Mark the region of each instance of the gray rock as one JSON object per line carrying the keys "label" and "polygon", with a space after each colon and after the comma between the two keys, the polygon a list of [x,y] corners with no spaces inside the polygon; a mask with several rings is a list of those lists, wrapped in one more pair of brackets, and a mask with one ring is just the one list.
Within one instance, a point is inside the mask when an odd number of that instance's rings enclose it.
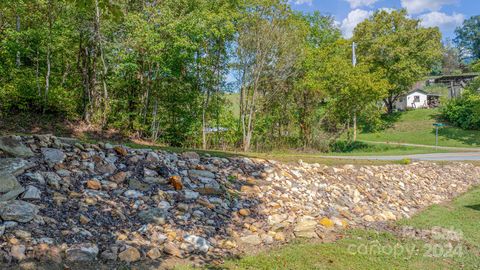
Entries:
{"label": "gray rock", "polygon": [[75,262],[82,262],[95,260],[99,252],[97,245],[88,243],[85,243],[81,244],[76,244],[67,249],[66,250],[66,257],[68,261]]}
{"label": "gray rock", "polygon": [[262,243],[262,239],[256,234],[251,234],[253,235],[248,235],[240,238],[240,241],[244,243],[244,244],[251,245],[260,245]]}
{"label": "gray rock", "polygon": [[11,174],[0,173],[0,201],[7,201],[15,199],[17,196],[24,192],[24,188],[19,184],[15,177]]}
{"label": "gray rock", "polygon": [[162,177],[145,177],[144,180],[144,182],[151,184],[167,184],[168,182],[168,180]]}
{"label": "gray rock", "polygon": [[56,189],[59,189],[60,187],[60,182],[62,181],[61,177],[57,174],[53,172],[41,172],[41,173],[46,180],[46,183],[50,186]]}
{"label": "gray rock", "polygon": [[22,173],[27,169],[33,166],[33,164],[23,159],[17,158],[4,158],[0,159],[0,172],[9,173],[14,175],[18,175]]}
{"label": "gray rock", "polygon": [[198,236],[192,235],[187,235],[184,239],[185,243],[184,243],[186,248],[190,251],[200,252],[203,253],[207,253],[210,248],[210,245],[208,241],[204,238]]}
{"label": "gray rock", "polygon": [[33,173],[28,173],[24,175],[29,179],[29,180],[37,182],[40,184],[44,184],[46,183],[44,178],[43,175],[37,172]]}
{"label": "gray rock", "polygon": [[135,199],[143,196],[143,193],[136,190],[128,190],[123,193],[123,194],[125,197]]}
{"label": "gray rock", "polygon": [[38,208],[34,205],[30,203],[17,200],[13,200],[15,201],[0,202],[0,217],[5,221],[29,222],[36,216],[38,212]]}
{"label": "gray rock", "polygon": [[154,177],[158,176],[158,173],[156,171],[146,168],[144,168],[144,176],[147,177]]}
{"label": "gray rock", "polygon": [[189,170],[189,175],[194,178],[207,178],[214,179],[215,177],[215,176],[212,172],[203,170]]}
{"label": "gray rock", "polygon": [[199,193],[191,190],[184,190],[184,194],[185,200],[194,200],[198,198],[199,197]]}
{"label": "gray rock", "polygon": [[41,191],[37,188],[34,186],[30,185],[28,186],[27,186],[26,190],[22,196],[22,199],[31,200],[37,200],[41,199]]}
{"label": "gray rock", "polygon": [[50,148],[42,148],[41,151],[45,161],[49,162],[47,163],[55,164],[62,163],[66,157],[65,153],[62,151],[58,149]]}
{"label": "gray rock", "polygon": [[106,162],[107,163],[99,163],[95,165],[95,169],[100,173],[105,174],[113,174],[117,168],[116,167],[114,164]]}
{"label": "gray rock", "polygon": [[153,152],[149,152],[147,155],[145,160],[148,162],[159,162],[160,160],[160,158],[157,153]]}
{"label": "gray rock", "polygon": [[200,160],[200,157],[198,153],[194,152],[185,152],[182,154],[182,158],[186,159],[195,160]]}
{"label": "gray rock", "polygon": [[142,221],[146,223],[150,223],[162,225],[166,223],[166,217],[165,210],[163,210],[159,208],[152,208],[147,210],[146,210],[139,213],[138,216]]}
{"label": "gray rock", "polygon": [[30,148],[24,145],[20,137],[16,136],[3,136],[5,137],[0,137],[0,150],[2,150],[5,152],[17,157],[30,157],[34,155]]}

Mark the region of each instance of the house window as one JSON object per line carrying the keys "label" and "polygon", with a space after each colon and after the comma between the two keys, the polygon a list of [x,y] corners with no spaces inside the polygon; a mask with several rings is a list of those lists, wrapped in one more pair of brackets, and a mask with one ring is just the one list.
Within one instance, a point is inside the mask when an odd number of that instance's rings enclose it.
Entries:
{"label": "house window", "polygon": [[414,100],[415,104],[416,102],[420,102],[420,96],[414,96]]}

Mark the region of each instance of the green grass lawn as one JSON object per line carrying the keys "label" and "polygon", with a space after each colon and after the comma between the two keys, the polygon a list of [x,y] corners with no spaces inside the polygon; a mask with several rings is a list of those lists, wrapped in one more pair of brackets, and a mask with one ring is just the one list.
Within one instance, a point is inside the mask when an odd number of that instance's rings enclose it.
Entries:
{"label": "green grass lawn", "polygon": [[[282,247],[237,259],[227,260],[223,265],[207,267],[211,269],[366,269],[480,269],[480,188],[476,188],[451,202],[433,206],[410,219],[398,222],[397,226],[410,226],[423,229],[431,229],[437,226],[454,230],[464,236],[459,242],[439,238],[426,242],[422,240],[397,236],[388,232],[379,232],[368,230],[347,230],[343,239],[330,243],[296,242]],[[177,269],[190,269],[187,267],[181,267]]]}
{"label": "green grass lawn", "polygon": [[[439,112],[438,109],[419,109],[405,112],[400,114],[399,119],[394,123],[392,127],[382,131],[374,133],[360,133],[357,139],[367,141],[386,142],[407,143],[414,144],[435,145],[435,129],[432,124],[438,121]],[[439,145],[451,147],[480,147],[480,131],[471,131],[449,126],[439,129]]]}

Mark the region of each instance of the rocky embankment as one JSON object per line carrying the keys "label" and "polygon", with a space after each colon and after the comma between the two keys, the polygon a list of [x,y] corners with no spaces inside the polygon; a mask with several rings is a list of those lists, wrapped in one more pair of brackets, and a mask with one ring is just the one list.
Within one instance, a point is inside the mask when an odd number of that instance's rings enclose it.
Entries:
{"label": "rocky embankment", "polygon": [[408,217],[426,206],[450,199],[480,182],[480,168],[470,164],[437,165],[432,163],[415,163],[410,165],[354,166],[331,167],[315,164],[288,165],[272,161],[237,158],[202,157],[192,152],[178,154],[161,151],[132,149],[108,144],[91,144],[45,135],[46,136],[0,137],[0,244],[0,262],[13,265],[34,261],[50,261],[64,265],[81,262],[127,263],[164,260],[171,257],[186,258],[219,258],[249,249],[255,249],[286,242],[296,237],[321,238],[330,232],[347,227],[363,227]]}

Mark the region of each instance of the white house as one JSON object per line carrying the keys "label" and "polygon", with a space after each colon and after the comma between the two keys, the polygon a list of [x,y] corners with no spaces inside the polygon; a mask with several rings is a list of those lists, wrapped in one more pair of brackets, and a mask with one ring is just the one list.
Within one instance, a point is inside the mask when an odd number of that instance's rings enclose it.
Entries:
{"label": "white house", "polygon": [[398,110],[414,109],[419,108],[426,108],[437,107],[439,103],[439,95],[435,94],[429,94],[424,91],[417,89],[399,97],[395,103],[394,108]]}

